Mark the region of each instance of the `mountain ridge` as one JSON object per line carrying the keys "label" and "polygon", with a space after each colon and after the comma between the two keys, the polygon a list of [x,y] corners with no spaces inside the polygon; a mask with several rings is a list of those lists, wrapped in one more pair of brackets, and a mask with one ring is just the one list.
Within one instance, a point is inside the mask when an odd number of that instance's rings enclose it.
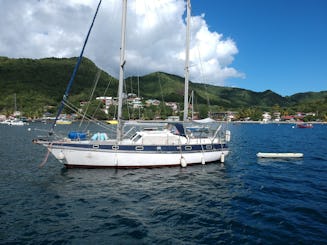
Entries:
{"label": "mountain ridge", "polygon": [[[0,57],[0,85],[2,89],[0,91],[0,112],[10,111],[13,106],[13,94],[17,94],[17,101],[24,112],[43,111],[45,106],[55,106],[59,104],[77,60],[77,57],[67,58],[47,58],[37,59]],[[268,110],[274,107],[292,108],[294,110],[303,108],[322,111],[327,111],[322,105],[327,101],[327,91],[299,93],[289,96],[282,96],[268,89],[262,92],[257,92],[241,88],[226,87],[204,84],[194,83],[190,81],[189,90],[194,92],[194,99],[198,105],[210,105],[215,111],[220,110],[240,110],[251,107],[259,108],[262,110]],[[160,100],[183,103],[184,78],[175,75],[162,72],[154,72],[141,77],[132,76],[125,79],[125,84],[126,91],[136,93],[141,90],[140,96],[146,99],[154,98]],[[84,57],[82,61],[69,97],[76,101],[87,100],[96,75],[99,69],[90,59]],[[118,81],[109,74],[101,70],[101,74],[95,94],[97,96],[103,96],[103,92],[110,82],[110,88],[106,96],[116,96]],[[315,106],[321,106],[324,108],[315,108]]]}

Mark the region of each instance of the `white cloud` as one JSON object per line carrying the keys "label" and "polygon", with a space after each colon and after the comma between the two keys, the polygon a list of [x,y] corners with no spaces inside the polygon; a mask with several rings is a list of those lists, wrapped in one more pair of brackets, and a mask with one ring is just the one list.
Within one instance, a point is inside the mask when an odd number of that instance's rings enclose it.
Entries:
{"label": "white cloud", "polygon": [[[2,20],[0,24],[1,37],[0,42],[0,55],[17,58],[22,57],[34,58],[53,57],[70,57],[79,55],[94,13],[97,6],[97,1],[90,0],[86,1],[70,0],[2,0],[0,11]],[[144,75],[157,70],[182,76],[184,75],[185,28],[184,18],[185,5],[183,0],[167,0],[157,1],[137,0],[128,5],[127,32],[126,74],[131,75]],[[192,17],[190,57],[191,81],[222,85],[227,78],[244,76],[231,66],[235,56],[238,52],[236,45],[232,39],[224,39],[223,35],[209,30],[205,20],[205,15]],[[118,73],[119,49],[120,41],[121,1],[107,0],[103,2],[94,26],[84,55],[88,57],[110,74],[117,77]]]}

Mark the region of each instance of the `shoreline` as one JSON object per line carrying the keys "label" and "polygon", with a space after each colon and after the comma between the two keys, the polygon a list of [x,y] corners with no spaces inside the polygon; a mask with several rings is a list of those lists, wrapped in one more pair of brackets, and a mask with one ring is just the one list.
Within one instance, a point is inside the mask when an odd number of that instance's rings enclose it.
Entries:
{"label": "shoreline", "polygon": [[[303,122],[299,122],[279,121],[272,121],[268,122],[256,121],[232,121],[227,123],[238,124],[264,124],[262,125],[269,124],[301,124],[308,124],[306,123],[315,124],[327,124],[327,122],[319,122],[313,121]],[[219,122],[227,122],[225,121],[216,121]]]}

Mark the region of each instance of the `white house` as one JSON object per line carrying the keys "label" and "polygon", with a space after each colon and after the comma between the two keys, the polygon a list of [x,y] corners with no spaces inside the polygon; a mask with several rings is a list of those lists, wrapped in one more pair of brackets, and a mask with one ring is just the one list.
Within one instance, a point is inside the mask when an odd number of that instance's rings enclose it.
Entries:
{"label": "white house", "polygon": [[269,112],[264,112],[262,115],[263,119],[262,122],[266,123],[270,121],[271,121],[271,116]]}

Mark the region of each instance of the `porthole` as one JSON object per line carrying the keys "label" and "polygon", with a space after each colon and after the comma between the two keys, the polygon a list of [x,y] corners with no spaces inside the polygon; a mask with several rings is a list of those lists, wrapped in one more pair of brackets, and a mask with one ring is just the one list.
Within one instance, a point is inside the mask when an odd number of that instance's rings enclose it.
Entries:
{"label": "porthole", "polygon": [[192,150],[192,146],[185,146],[185,150]]}
{"label": "porthole", "polygon": [[140,151],[144,150],[144,147],[142,146],[137,146],[136,145],[135,150]]}
{"label": "porthole", "polygon": [[113,145],[112,148],[112,150],[118,150],[119,148],[119,146],[117,145]]}

